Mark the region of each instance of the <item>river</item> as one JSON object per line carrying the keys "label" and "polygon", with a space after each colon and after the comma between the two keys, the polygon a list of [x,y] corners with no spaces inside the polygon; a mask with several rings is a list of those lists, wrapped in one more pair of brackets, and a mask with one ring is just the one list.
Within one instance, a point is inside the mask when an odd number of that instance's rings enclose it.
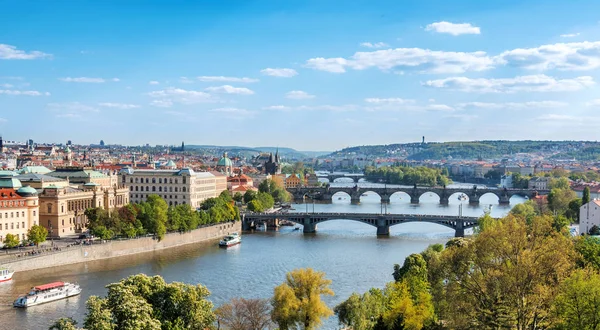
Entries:
{"label": "river", "polygon": [[[344,300],[353,292],[364,292],[372,287],[382,287],[392,279],[393,263],[402,263],[407,255],[421,251],[431,244],[444,243],[455,234],[453,230],[439,225],[426,223],[407,223],[391,227],[390,238],[377,238],[375,227],[352,221],[336,220],[319,224],[317,234],[307,235],[290,227],[283,227],[278,231],[261,231],[243,234],[243,244],[226,250],[218,248],[215,242],[202,243],[151,253],[16,274],[12,281],[0,284],[0,329],[46,329],[57,318],[70,316],[81,322],[85,313],[85,302],[90,295],[106,295],[105,286],[133,274],[161,275],[168,281],[179,281],[192,284],[202,283],[212,292],[210,298],[216,306],[234,297],[257,298],[270,298],[274,287],[284,281],[285,273],[296,268],[309,267],[325,272],[328,278],[332,280],[333,297],[326,297],[325,301],[332,307]],[[438,214],[447,215],[458,214],[459,204],[463,204],[462,214],[466,216],[481,216],[486,208],[493,204],[491,211],[493,216],[501,216],[507,213],[511,206],[525,200],[514,196],[510,205],[500,206],[495,195],[481,196],[480,206],[469,206],[467,202],[452,197],[448,206],[440,206],[438,196],[428,193],[421,197],[420,205],[411,205],[408,198],[396,193],[387,207],[388,213]],[[80,296],[30,308],[25,310],[11,308],[12,301],[19,295],[27,292],[33,286],[58,280],[76,282],[82,286],[84,291]],[[379,213],[382,208],[377,195],[368,192],[361,199],[361,205],[350,205],[349,197],[342,194],[334,196],[332,204],[293,204],[294,212],[338,212]],[[338,329],[337,320],[333,317],[324,322],[323,329]]]}

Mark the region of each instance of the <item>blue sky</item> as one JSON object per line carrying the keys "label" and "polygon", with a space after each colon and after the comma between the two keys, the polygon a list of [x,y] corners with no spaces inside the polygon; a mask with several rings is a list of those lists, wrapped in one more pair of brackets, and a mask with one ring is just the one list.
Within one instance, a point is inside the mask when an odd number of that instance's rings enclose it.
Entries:
{"label": "blue sky", "polygon": [[153,144],[203,144],[292,147],[301,150],[334,150],[348,146],[419,141],[423,135],[430,141],[509,139],[597,140],[600,123],[600,1],[590,1],[374,1],[105,1],[0,1],[0,132],[5,139],[84,143]]}

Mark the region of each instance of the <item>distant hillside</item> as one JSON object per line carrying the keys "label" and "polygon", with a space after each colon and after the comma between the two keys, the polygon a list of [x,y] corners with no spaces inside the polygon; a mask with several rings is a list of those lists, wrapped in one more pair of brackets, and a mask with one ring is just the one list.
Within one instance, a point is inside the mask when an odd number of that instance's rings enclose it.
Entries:
{"label": "distant hillside", "polygon": [[422,143],[397,144],[349,147],[328,155],[335,157],[349,157],[357,155],[363,155],[369,157],[388,157],[405,158],[411,160],[417,160],[462,159],[469,160],[481,158],[487,159],[505,157],[519,153],[535,153],[562,159],[593,160],[600,160],[600,146],[599,142],[581,141],[468,141],[464,142]]}
{"label": "distant hillside", "polygon": [[327,154],[330,152],[301,152],[291,148],[281,147],[254,147],[232,146],[197,145],[187,145],[184,147],[188,150],[195,150],[200,153],[216,155],[227,151],[231,155],[233,155],[250,158],[258,153],[265,152],[270,152],[274,153],[278,150],[281,157],[288,160],[299,160],[314,157],[314,153],[318,155]]}

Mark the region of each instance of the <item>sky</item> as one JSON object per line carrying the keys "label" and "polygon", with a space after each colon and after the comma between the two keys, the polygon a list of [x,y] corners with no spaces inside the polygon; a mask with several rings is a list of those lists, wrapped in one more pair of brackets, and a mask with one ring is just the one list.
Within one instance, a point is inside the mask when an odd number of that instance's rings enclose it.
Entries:
{"label": "sky", "polygon": [[301,1],[165,1],[32,1],[0,0],[0,134],[7,140],[86,144],[90,143],[172,145],[187,144],[291,147],[298,150],[329,151],[357,145],[384,144],[421,141],[423,135],[427,141],[502,140],[598,140],[600,121],[600,1],[511,0],[435,1],[339,1],[335,0]]}

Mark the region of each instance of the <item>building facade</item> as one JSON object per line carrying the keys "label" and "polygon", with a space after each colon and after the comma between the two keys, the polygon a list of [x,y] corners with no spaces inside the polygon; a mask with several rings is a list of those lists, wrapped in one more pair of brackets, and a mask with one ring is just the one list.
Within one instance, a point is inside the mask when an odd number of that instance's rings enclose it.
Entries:
{"label": "building facade", "polygon": [[4,177],[0,179],[0,245],[2,247],[7,234],[17,235],[20,241],[27,239],[27,233],[31,226],[39,224],[39,203],[37,191],[29,186],[23,187],[18,179],[12,178]]}
{"label": "building facade", "polygon": [[594,225],[600,227],[600,200],[593,200],[588,203],[581,206],[580,208],[579,221],[580,221],[579,226],[580,226],[579,231],[582,234],[587,234]]}
{"label": "building facade", "polygon": [[199,208],[202,202],[207,199],[218,196],[222,191],[227,189],[226,177],[218,177],[209,172],[195,172],[191,169],[171,170],[141,170],[126,168],[120,171],[120,183],[128,187],[131,202],[138,203],[146,201],[147,197],[154,194],[158,195],[166,201],[168,205],[173,206],[183,204],[187,204],[194,208]]}

